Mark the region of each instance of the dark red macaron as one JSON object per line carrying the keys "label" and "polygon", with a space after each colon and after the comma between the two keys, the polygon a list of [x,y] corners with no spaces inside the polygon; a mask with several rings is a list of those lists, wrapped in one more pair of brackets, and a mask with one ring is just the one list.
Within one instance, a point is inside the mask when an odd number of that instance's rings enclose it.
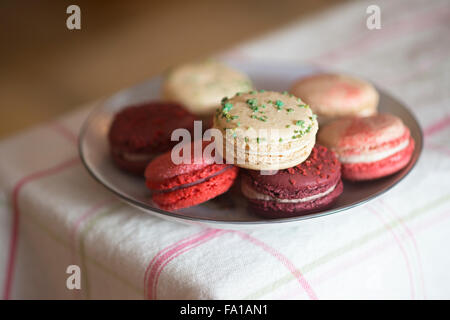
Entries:
{"label": "dark red macaron", "polygon": [[341,166],[336,156],[333,152],[322,146],[316,144],[307,160],[297,166],[279,171],[275,174],[271,175],[263,175],[260,171],[250,170],[245,170],[242,175],[242,181],[241,188],[244,195],[248,200],[251,209],[257,214],[267,218],[278,218],[291,217],[325,209],[331,205],[343,191],[343,185],[341,179]]}
{"label": "dark red macaron", "polygon": [[[201,157],[196,156],[194,151],[195,141],[189,145],[191,152],[189,163],[185,163],[175,164],[172,158],[172,151],[168,152],[154,159],[147,167],[145,171],[146,183],[147,187],[154,192],[152,194],[152,199],[161,209],[170,210],[174,210],[193,206],[204,202],[224,193],[231,187],[237,176],[238,172],[238,168],[232,165],[216,163],[215,158],[215,154]],[[203,154],[204,149],[212,142],[204,142],[198,141]],[[180,156],[183,156],[183,152],[180,152]]]}
{"label": "dark red macaron", "polygon": [[171,135],[174,130],[180,128],[187,129],[192,135],[193,131],[195,117],[187,111],[180,105],[176,103],[153,101],[139,105],[127,107],[116,114],[109,131],[109,139],[112,156],[114,161],[118,167],[128,172],[138,174],[143,174],[146,167],[151,160],[157,156],[171,149],[178,141],[171,141]]}

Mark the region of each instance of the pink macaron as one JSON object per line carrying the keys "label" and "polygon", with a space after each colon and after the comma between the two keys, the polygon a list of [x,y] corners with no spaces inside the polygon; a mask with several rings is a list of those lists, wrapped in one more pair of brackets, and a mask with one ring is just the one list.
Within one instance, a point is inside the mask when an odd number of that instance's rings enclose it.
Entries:
{"label": "pink macaron", "polygon": [[324,126],[318,134],[318,141],[336,152],[342,165],[342,174],[343,178],[354,181],[375,179],[387,176],[400,170],[406,166],[410,160],[414,150],[415,143],[410,134],[409,128],[405,126],[401,119],[393,115],[387,114],[372,115],[374,116],[359,118],[361,117],[344,118],[336,120]]}
{"label": "pink macaron", "polygon": [[290,91],[292,93],[307,103],[318,117],[319,123],[322,125],[334,119],[349,116],[369,116],[376,113],[379,99],[379,96],[375,88],[367,81],[351,76],[343,74],[319,73],[300,79],[294,83]]}

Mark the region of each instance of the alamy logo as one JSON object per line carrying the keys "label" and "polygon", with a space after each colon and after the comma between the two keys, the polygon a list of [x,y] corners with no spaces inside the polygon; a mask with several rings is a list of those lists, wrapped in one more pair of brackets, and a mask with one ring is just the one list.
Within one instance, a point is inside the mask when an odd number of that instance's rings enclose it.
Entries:
{"label": "alamy logo", "polygon": [[366,13],[370,15],[368,16],[366,21],[366,25],[369,30],[380,29],[381,29],[381,10],[379,6],[377,5],[371,5],[367,7],[366,12]]}
{"label": "alamy logo", "polygon": [[71,275],[67,278],[66,283],[66,285],[67,289],[72,290],[80,290],[81,288],[81,271],[79,266],[77,265],[69,265],[66,270],[66,273]]}
{"label": "alamy logo", "polygon": [[66,19],[66,25],[69,30],[80,30],[81,28],[81,10],[79,6],[77,5],[69,5],[66,10],[66,13],[71,15]]}

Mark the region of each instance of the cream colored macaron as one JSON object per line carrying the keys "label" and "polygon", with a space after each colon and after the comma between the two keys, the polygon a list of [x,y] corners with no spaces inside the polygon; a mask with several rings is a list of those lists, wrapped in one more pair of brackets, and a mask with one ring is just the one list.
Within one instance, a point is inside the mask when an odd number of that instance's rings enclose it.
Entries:
{"label": "cream colored macaron", "polygon": [[334,119],[347,116],[368,116],[376,114],[379,98],[377,91],[371,84],[365,81],[348,75],[323,73],[303,78],[294,83],[290,92],[299,97],[308,104],[309,104],[318,117],[319,123],[322,125]]}
{"label": "cream colored macaron", "polygon": [[252,90],[252,85],[248,76],[221,63],[211,60],[206,61],[191,63],[179,66],[170,71],[163,85],[163,98],[183,104],[190,112],[200,116],[205,116],[213,114],[215,109],[220,105],[220,102],[223,97],[230,97],[238,92]]}
{"label": "cream colored macaron", "polygon": [[245,93],[239,93],[231,99],[223,99],[221,106],[216,112],[213,127],[219,130],[222,135],[222,146],[218,146],[218,150],[226,161],[240,167],[255,170],[275,170],[289,168],[302,163],[309,155],[314,145],[318,126],[316,118],[311,109],[300,99],[286,92],[282,93],[261,90]]}

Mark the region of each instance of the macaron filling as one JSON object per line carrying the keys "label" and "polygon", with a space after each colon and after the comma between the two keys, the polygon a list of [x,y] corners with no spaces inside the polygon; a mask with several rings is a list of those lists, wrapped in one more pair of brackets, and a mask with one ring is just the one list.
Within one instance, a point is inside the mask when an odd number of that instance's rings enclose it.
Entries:
{"label": "macaron filling", "polygon": [[147,153],[139,153],[123,152],[117,149],[113,149],[113,153],[118,156],[130,162],[140,162],[149,161],[153,159],[156,155],[157,154]]}
{"label": "macaron filling", "polygon": [[247,198],[257,200],[270,201],[274,201],[280,203],[294,203],[307,202],[315,200],[326,196],[334,191],[340,180],[338,180],[334,185],[325,191],[314,195],[309,196],[296,199],[282,199],[274,197],[264,194],[260,193],[251,187],[248,183],[244,182],[242,183],[241,188],[242,192]]}
{"label": "macaron filling", "polygon": [[340,162],[345,164],[350,163],[368,163],[378,161],[390,157],[396,153],[401,151],[408,147],[410,140],[408,139],[403,141],[399,144],[389,149],[377,152],[356,155],[346,156],[340,156],[339,158]]}

